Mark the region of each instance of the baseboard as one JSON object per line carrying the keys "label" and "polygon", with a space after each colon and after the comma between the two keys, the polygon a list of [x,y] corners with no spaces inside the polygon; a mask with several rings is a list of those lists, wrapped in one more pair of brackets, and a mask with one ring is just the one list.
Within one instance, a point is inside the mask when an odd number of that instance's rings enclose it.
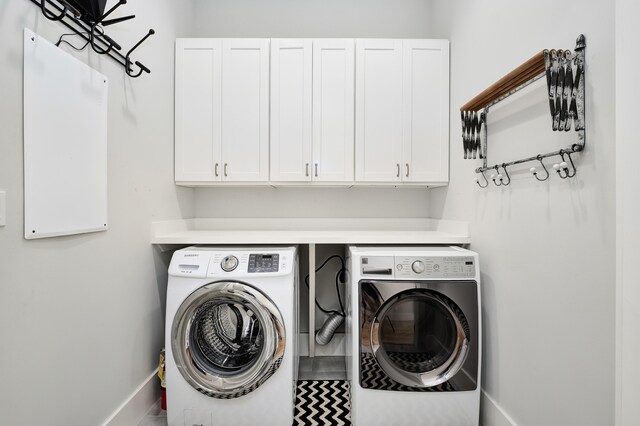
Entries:
{"label": "baseboard", "polygon": [[[336,333],[328,344],[323,346],[316,344],[315,347],[315,356],[345,356],[345,333]],[[299,356],[309,356],[309,333],[299,333]]]}
{"label": "baseboard", "polygon": [[128,426],[137,425],[160,397],[160,388],[156,370],[149,376],[142,383],[114,412],[103,424],[103,426]]}
{"label": "baseboard", "polygon": [[500,405],[483,390],[481,391],[480,418],[480,423],[484,426],[518,426],[516,422],[504,411]]}

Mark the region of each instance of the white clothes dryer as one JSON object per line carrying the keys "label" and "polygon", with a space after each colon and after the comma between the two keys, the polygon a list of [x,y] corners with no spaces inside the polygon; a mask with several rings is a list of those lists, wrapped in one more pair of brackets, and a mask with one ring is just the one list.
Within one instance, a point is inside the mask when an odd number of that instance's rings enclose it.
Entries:
{"label": "white clothes dryer", "polygon": [[351,419],[354,426],[366,425],[479,426],[481,337],[480,296],[480,278],[478,257],[476,253],[457,247],[436,246],[426,247],[363,247],[350,246],[347,260],[350,283],[347,295],[347,375],[351,385]]}
{"label": "white clothes dryer", "polygon": [[175,252],[170,263],[167,296],[166,331],[165,335],[166,353],[167,416],[169,426],[258,425],[291,425],[293,421],[297,372],[297,251],[295,247],[189,247]]}

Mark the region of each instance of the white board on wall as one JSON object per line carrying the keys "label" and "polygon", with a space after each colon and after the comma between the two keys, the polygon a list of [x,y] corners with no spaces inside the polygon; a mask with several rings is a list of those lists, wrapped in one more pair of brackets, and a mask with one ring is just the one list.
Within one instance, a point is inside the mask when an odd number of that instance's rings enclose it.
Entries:
{"label": "white board on wall", "polygon": [[24,193],[25,239],[34,239],[107,230],[107,105],[108,82],[106,77],[29,30],[24,29]]}

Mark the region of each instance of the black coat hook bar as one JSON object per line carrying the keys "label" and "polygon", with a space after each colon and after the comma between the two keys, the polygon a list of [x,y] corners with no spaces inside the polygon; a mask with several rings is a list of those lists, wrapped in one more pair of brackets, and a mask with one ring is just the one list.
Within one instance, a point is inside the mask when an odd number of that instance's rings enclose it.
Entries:
{"label": "black coat hook bar", "polygon": [[478,173],[491,170],[495,170],[499,166],[510,166],[530,162],[544,159],[545,158],[557,156],[561,156],[561,153],[568,154],[582,151],[585,148],[581,145],[575,144],[570,147],[556,151],[551,152],[530,157],[518,160],[491,166],[485,167],[480,167],[475,170],[477,174]]}
{"label": "black coat hook bar", "polygon": [[[131,53],[143,42],[156,31],[150,30],[148,34],[124,55],[118,51],[121,50],[121,45],[107,35],[102,29],[103,23],[87,23],[80,19],[80,13],[72,9],[62,0],[29,0],[39,8],[47,19],[60,22],[62,24],[83,40],[87,42],[96,53],[106,55],[110,57],[120,64],[128,75],[132,77],[137,77],[143,73],[141,72],[150,73],[150,69],[138,61],[132,61],[130,57]],[[101,21],[118,7],[128,2],[125,0],[120,0],[118,3],[102,16]],[[109,24],[114,24],[125,20],[132,19],[135,15],[109,20]],[[138,66],[139,70],[136,75],[132,68],[132,63]]]}

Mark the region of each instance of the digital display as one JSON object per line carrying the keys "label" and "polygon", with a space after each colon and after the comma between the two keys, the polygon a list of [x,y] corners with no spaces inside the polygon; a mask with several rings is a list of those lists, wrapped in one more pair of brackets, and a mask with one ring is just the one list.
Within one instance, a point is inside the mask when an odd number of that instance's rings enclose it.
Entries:
{"label": "digital display", "polygon": [[248,272],[251,273],[278,272],[279,268],[279,254],[250,254],[249,258],[248,267]]}

